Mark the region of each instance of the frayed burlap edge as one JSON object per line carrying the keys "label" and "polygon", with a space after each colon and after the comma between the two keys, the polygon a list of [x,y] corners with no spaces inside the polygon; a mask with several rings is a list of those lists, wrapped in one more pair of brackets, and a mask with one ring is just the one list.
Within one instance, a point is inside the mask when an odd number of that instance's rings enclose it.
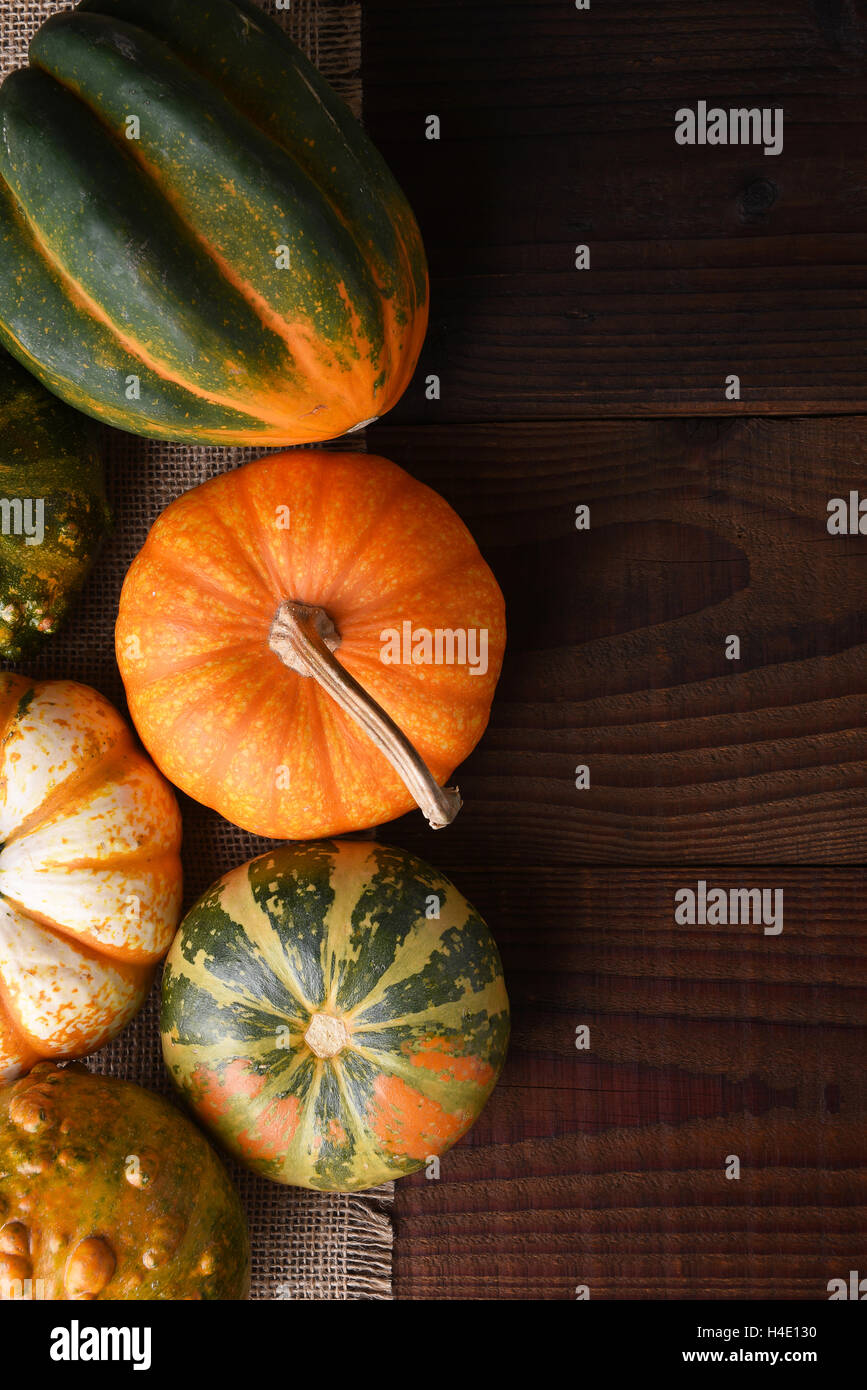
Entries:
{"label": "frayed burlap edge", "polygon": [[[389,1210],[394,1195],[391,1185],[360,1195],[323,1195],[263,1182],[230,1162],[247,1213],[253,1251],[252,1298],[315,1300],[391,1299],[392,1234]],[[126,570],[160,511],[179,494],[219,472],[262,454],[264,450],[197,448],[146,441],[115,431],[107,431],[106,467],[108,491],[115,518],[115,530],[68,625],[41,657],[27,664],[27,673],[42,678],[72,678],[95,686],[124,710],[126,703],[114,658],[113,631],[120,589]],[[361,5],[356,0],[293,0],[289,10],[278,10],[275,0],[259,1],[305,50],[357,116],[361,113]],[[182,797],[186,907],[220,874],[267,848],[269,842],[256,839]],[[119,1038],[89,1060],[94,1070],[137,1082],[168,1097],[171,1093],[159,1043],[157,981],[144,1010]],[[74,6],[49,0],[0,0],[0,77],[26,62],[30,36],[51,14]],[[364,448],[363,440],[354,435],[352,448]]]}

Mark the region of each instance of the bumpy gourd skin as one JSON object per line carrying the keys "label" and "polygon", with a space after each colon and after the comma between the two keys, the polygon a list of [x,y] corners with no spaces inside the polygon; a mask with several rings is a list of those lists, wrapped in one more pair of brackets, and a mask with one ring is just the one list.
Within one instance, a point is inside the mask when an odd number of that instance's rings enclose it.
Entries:
{"label": "bumpy gourd skin", "polygon": [[43,503],[44,533],[39,543],[30,543],[25,534],[15,534],[11,516],[4,535],[0,530],[0,657],[14,662],[38,650],[60,627],[89,570],[111,523],[94,425],[48,393],[6,353],[0,352],[0,498]]}
{"label": "bumpy gourd skin", "polygon": [[241,1205],[225,1171],[203,1136],[167,1102],[130,1083],[91,1074],[75,1065],[64,1068],[45,1062],[12,1085],[0,1088],[0,1299],[89,1300],[241,1300],[249,1289],[249,1243]]}

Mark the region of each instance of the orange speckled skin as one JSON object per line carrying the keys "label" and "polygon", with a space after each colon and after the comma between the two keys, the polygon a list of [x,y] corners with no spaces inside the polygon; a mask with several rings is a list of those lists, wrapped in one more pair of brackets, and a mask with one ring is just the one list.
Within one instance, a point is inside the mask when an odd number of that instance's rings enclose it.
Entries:
{"label": "orange speckled skin", "polygon": [[130,1083],[43,1062],[14,1084],[0,1090],[0,1300],[205,1300],[246,1298],[249,1285],[249,1243],[241,1205],[224,1169],[202,1135],[169,1103]]}
{"label": "orange speckled skin", "polygon": [[[472,749],[486,727],[506,641],[503,595],[466,527],[443,498],[385,459],[363,454],[295,451],[267,457],[220,476],[178,498],[158,519],[124,583],[116,632],[117,655],[135,725],[159,768],[182,790],[249,831],[281,839],[305,839],[371,827],[411,810],[414,800],[383,755],[317,683],[288,669],[267,644],[279,603],[290,598],[326,609],[341,637],[336,657],[407,735],[441,785]],[[407,620],[414,630],[477,629],[488,633],[487,671],[473,675],[469,664],[383,664],[383,631],[401,630]]]}
{"label": "orange speckled skin", "polygon": [[32,682],[20,675],[0,675],[0,1082],[14,1078],[40,1058],[84,1056],[118,1033],[143,1004],[157,961],[166,953],[179,918],[181,902],[180,817],[172,790],[137,746],[125,721],[97,691],[70,681]]}

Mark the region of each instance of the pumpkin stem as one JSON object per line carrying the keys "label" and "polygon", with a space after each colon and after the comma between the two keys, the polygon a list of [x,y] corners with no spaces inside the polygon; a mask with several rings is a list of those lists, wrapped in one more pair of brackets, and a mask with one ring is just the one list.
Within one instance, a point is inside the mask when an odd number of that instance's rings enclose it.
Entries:
{"label": "pumpkin stem", "polygon": [[328,1059],[338,1054],[349,1042],[349,1032],[341,1019],[322,1013],[313,1013],[303,1039],[314,1054],[321,1059]]}
{"label": "pumpkin stem", "polygon": [[406,736],[383,709],[332,655],[340,643],[339,634],[324,609],[293,600],[285,600],[279,607],[270,631],[269,646],[287,667],[306,677],[313,677],[348,715],[359,724],[397,772],[434,829],[442,828],[452,822],[462,804],[457,788],[441,788],[421,757]]}

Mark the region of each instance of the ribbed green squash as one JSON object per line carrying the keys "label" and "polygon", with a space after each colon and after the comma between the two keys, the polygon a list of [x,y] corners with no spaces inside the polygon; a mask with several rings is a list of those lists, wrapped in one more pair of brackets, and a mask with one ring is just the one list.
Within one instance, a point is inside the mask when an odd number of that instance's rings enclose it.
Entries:
{"label": "ribbed green squash", "polygon": [[445,876],[406,853],[371,841],[325,841],[280,847],[228,873],[203,896],[183,921],[167,958],[161,1020],[164,1056],[171,1075],[201,1120],[251,1169],[279,1182],[326,1190],[356,1191],[411,1172],[450,1147],[474,1122],[495,1084],[505,1056],[509,1027],[508,1003],[498,951],[485,924]]}
{"label": "ribbed green squash", "polygon": [[77,10],[52,17],[32,39],[29,67],[10,74],[0,91],[0,332],[10,349],[59,396],[104,421],[139,434],[194,442],[292,444],[332,438],[382,414],[400,397],[414,368],[427,322],[427,272],[418,226],[390,172],[352,115],[288,37],[249,0],[87,0]]}
{"label": "ribbed green squash", "polygon": [[47,392],[6,353],[0,352],[0,657],[15,661],[36,651],[59,628],[87,574],[110,524],[96,426]]}

